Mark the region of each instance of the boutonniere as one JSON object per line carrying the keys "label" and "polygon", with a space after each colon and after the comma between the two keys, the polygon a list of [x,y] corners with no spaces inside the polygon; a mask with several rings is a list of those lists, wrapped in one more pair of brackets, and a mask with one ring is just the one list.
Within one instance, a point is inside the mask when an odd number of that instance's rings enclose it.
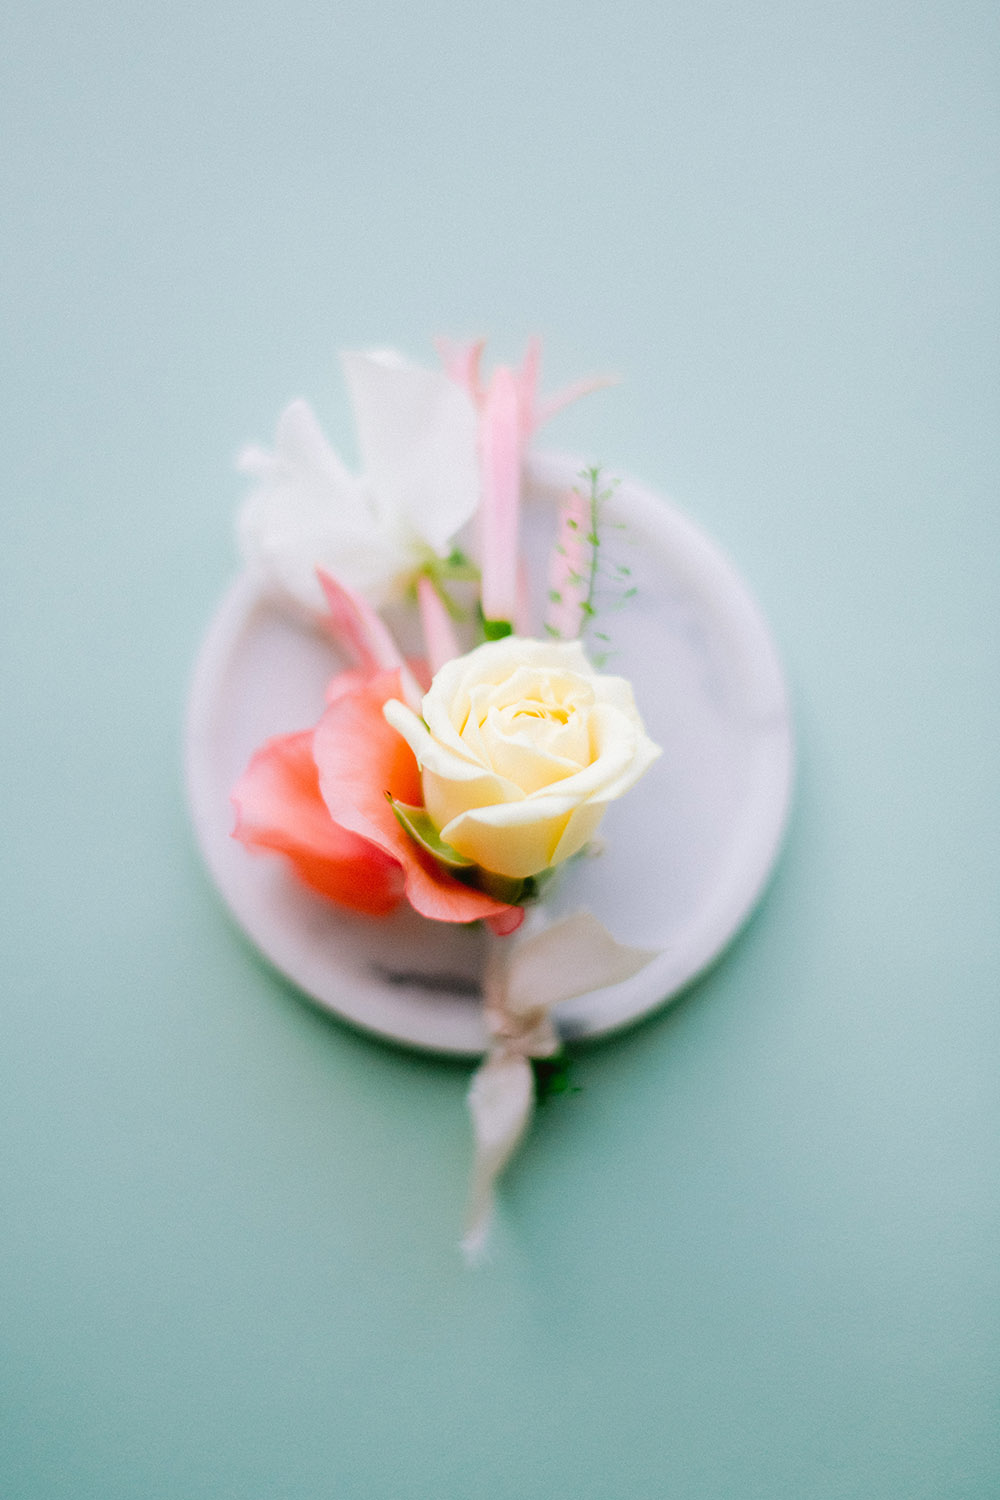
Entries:
{"label": "boutonniere", "polygon": [[[525,518],[527,450],[536,428],[565,403],[606,382],[585,380],[549,400],[539,397],[539,350],[532,344],[521,366],[481,374],[482,345],[440,342],[441,370],[424,369],[390,353],[344,355],[343,364],[357,427],[360,473],[349,472],[304,401],[293,402],[280,418],[274,449],[248,448],[239,463],[253,481],[237,525],[248,574],[240,629],[218,627],[193,699],[189,768],[196,819],[216,877],[250,933],[291,972],[271,911],[261,924],[241,893],[249,876],[208,846],[206,696],[249,639],[254,610],[270,612],[309,640],[310,659],[330,653],[322,703],[313,718],[255,743],[230,788],[241,857],[269,855],[286,886],[313,893],[312,921],[355,922],[355,947],[398,951],[406,922],[414,970],[370,963],[389,985],[421,991],[421,962],[431,983],[447,993],[456,933],[476,935],[461,962],[474,971],[451,991],[476,998],[483,1056],[468,1092],[475,1147],[463,1246],[472,1258],[486,1245],[497,1178],[518,1147],[540,1094],[567,1087],[566,1016],[581,997],[628,995],[638,976],[659,972],[642,1001],[626,1000],[625,1020],[656,1004],[675,955],[656,943],[637,942],[595,903],[585,869],[619,832],[603,832],[612,805],[643,798],[648,773],[663,755],[647,725],[645,703],[616,656],[612,626],[642,604],[641,545],[618,508],[617,485],[598,467],[577,469],[546,509],[544,550]],[[726,940],[753,901],[775,852],[787,801],[790,741],[779,671],[772,706],[779,732],[771,753],[777,770],[763,845],[724,921]],[[691,818],[679,797],[690,755],[673,729],[667,759],[678,840]],[[635,899],[664,873],[648,868],[648,844],[640,836],[631,881]],[[258,675],[243,693],[283,695]],[[684,604],[654,592],[653,611]],[[659,821],[661,796],[645,813]]]}

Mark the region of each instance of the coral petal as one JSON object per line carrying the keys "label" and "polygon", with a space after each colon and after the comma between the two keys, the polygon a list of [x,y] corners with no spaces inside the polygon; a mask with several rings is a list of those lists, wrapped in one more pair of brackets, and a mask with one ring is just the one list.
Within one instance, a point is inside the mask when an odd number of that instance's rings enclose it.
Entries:
{"label": "coral petal", "polygon": [[386,794],[403,803],[421,804],[422,798],[419,768],[407,743],[382,715],[382,704],[399,693],[399,674],[391,673],[372,679],[364,690],[341,697],[329,705],[313,736],[313,753],[319,772],[320,789],[331,817],[340,826],[372,842],[403,866],[407,898],[417,911],[436,920],[466,922],[507,913],[509,906],[465,885],[445,873],[428,857],[423,855],[399,825]]}
{"label": "coral petal", "polygon": [[495,916],[486,918],[487,925],[496,936],[507,936],[519,929],[524,920],[525,914],[523,906],[510,906],[506,911]]}
{"label": "coral petal", "polygon": [[283,853],[301,880],[327,898],[355,910],[375,915],[386,914],[398,905],[403,895],[404,877],[399,863],[374,843],[333,823],[320,794],[318,773],[312,753],[312,731],[272,738],[256,753],[232,793],[237,819],[233,836],[252,849]]}

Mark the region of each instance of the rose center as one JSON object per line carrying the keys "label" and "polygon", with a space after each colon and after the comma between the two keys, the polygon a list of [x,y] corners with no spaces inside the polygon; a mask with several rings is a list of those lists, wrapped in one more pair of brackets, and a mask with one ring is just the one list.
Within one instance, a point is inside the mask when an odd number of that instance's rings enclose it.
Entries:
{"label": "rose center", "polygon": [[569,721],[569,711],[563,708],[551,707],[540,705],[533,707],[520,707],[514,711],[513,718],[530,718],[544,721],[557,722],[564,725]]}

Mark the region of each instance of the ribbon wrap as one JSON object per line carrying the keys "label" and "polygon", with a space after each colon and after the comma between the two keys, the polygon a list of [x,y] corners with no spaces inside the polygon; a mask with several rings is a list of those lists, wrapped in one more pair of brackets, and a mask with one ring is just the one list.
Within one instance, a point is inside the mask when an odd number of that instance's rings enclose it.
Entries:
{"label": "ribbon wrap", "polygon": [[619,945],[591,913],[581,913],[539,929],[527,921],[517,939],[492,939],[484,977],[484,1015],[492,1043],[469,1088],[468,1103],[473,1127],[475,1154],[462,1248],[470,1263],[482,1258],[494,1210],[496,1181],[523,1139],[535,1107],[535,1089],[531,1058],[551,1057],[561,1051],[561,1042],[551,1015],[552,1008],[563,1001],[630,978],[656,956],[654,951]]}

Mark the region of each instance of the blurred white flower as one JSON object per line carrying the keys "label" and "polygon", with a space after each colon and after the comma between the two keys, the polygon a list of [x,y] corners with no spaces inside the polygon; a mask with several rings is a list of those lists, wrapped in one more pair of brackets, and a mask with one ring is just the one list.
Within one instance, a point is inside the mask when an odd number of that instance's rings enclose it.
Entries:
{"label": "blurred white flower", "polygon": [[290,403],[278,422],[274,452],[251,446],[240,455],[237,466],[256,481],[238,517],[238,540],[247,563],[260,569],[276,589],[311,612],[323,612],[326,603],[315,572],[318,566],[377,605],[396,597],[431,558],[448,556],[455,536],[475,512],[481,495],[477,450],[477,414],[471,395],[446,375],[414,365],[392,351],[344,353],[341,357],[356,426],[363,473],[353,476],[326,439],[310,406],[302,399]]}

